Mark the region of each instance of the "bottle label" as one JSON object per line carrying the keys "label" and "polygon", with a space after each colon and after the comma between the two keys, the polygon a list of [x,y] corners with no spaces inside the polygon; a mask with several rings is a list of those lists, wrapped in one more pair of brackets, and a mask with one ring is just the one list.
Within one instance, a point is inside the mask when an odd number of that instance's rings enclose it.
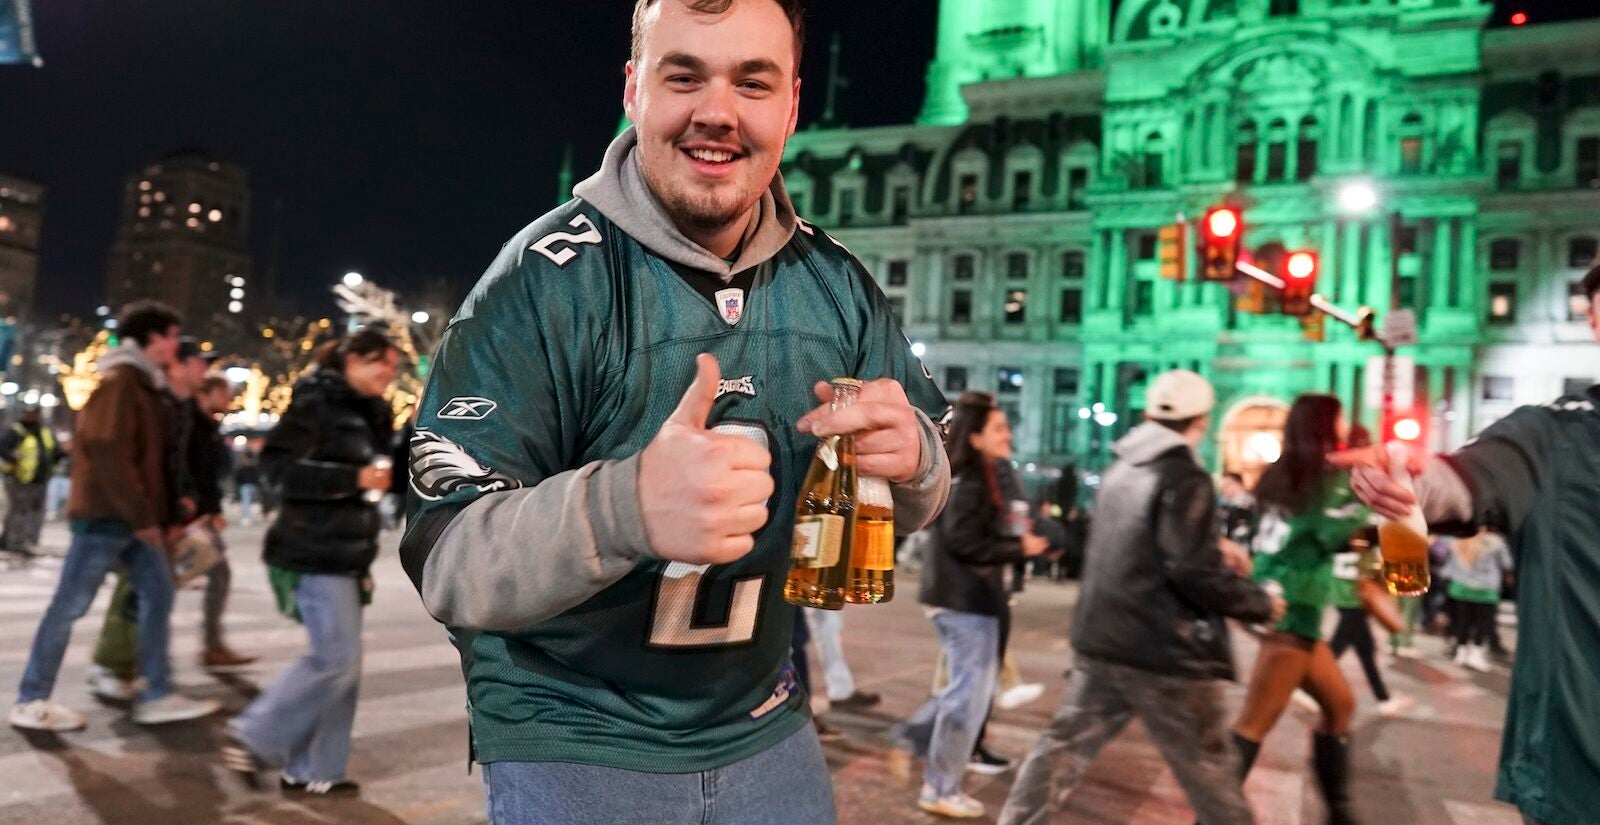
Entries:
{"label": "bottle label", "polygon": [[890,571],[894,569],[894,521],[872,520],[858,517],[852,548],[851,567],[871,571]]}
{"label": "bottle label", "polygon": [[803,567],[824,568],[833,566],[840,559],[845,522],[844,516],[828,514],[798,516],[795,527],[793,545],[793,558],[796,564]]}

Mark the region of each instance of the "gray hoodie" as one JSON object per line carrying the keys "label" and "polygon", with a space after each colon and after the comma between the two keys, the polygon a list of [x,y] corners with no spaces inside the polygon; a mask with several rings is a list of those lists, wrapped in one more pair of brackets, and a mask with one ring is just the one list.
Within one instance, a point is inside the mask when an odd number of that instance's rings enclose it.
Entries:
{"label": "gray hoodie", "polygon": [[131,366],[143,372],[158,390],[165,390],[168,385],[165,372],[153,363],[138,343],[131,339],[123,339],[119,345],[102,356],[97,361],[97,370],[102,374],[118,366]]}
{"label": "gray hoodie", "polygon": [[[534,487],[504,491],[477,499],[438,536],[428,557],[421,585],[423,600],[432,615],[448,624],[498,632],[525,628],[571,609],[627,575],[641,560],[630,548],[647,546],[638,492],[639,455],[618,461],[599,461],[548,477]],[[648,187],[635,152],[638,137],[630,127],[610,145],[600,171],[574,188],[574,192],[650,251],[670,261],[728,279],[777,255],[790,241],[799,222],[778,176],[763,196],[733,265],[704,249],[678,230]],[[945,503],[951,482],[939,429],[920,411],[915,411],[923,436],[922,462],[913,481],[892,487],[897,529],[912,530],[931,522]],[[542,535],[544,551],[530,556],[522,543],[505,543],[503,536]]]}

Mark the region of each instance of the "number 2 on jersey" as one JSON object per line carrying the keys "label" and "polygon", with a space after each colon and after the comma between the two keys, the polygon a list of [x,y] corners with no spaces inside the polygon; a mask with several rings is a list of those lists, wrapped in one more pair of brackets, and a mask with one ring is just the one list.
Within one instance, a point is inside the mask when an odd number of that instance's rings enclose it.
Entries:
{"label": "number 2 on jersey", "polygon": [[563,267],[578,255],[577,251],[569,247],[554,249],[555,244],[561,243],[573,245],[599,245],[603,240],[602,235],[586,215],[578,214],[568,224],[571,228],[583,230],[578,234],[555,232],[547,235],[530,245],[529,250],[543,255],[559,266]]}

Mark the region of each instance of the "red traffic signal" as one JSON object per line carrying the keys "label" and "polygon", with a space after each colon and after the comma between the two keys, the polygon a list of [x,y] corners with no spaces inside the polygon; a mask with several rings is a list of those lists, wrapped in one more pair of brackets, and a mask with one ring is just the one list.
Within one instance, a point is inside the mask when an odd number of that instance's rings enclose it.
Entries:
{"label": "red traffic signal", "polygon": [[1302,250],[1289,253],[1283,259],[1281,276],[1285,283],[1282,301],[1283,312],[1288,315],[1302,317],[1309,316],[1313,312],[1310,300],[1314,290],[1320,266],[1317,253]]}
{"label": "red traffic signal", "polygon": [[1201,223],[1202,233],[1202,274],[1204,279],[1215,281],[1228,281],[1234,278],[1244,227],[1241,214],[1237,208],[1229,206],[1217,206],[1207,211]]}

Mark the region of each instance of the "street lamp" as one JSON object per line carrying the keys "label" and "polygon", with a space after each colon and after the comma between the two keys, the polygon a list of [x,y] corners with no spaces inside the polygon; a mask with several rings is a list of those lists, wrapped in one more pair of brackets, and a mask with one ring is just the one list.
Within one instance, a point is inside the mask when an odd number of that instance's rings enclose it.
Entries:
{"label": "street lamp", "polygon": [[354,271],[349,271],[343,276],[342,281],[344,285],[353,289],[358,287],[365,281],[364,277],[361,273]]}
{"label": "street lamp", "polygon": [[59,405],[59,399],[53,393],[45,393],[40,396],[38,403],[41,408],[50,409]]}
{"label": "street lamp", "polygon": [[235,365],[228,367],[223,371],[225,376],[230,383],[237,385],[243,385],[252,377],[252,370],[248,367]]}
{"label": "street lamp", "polygon": [[18,383],[11,381],[0,383],[0,394],[8,396],[15,395],[20,389]]}
{"label": "street lamp", "polygon": [[924,343],[919,341],[911,343],[911,352],[914,357],[921,358],[925,355],[927,347]]}
{"label": "street lamp", "polygon": [[412,312],[411,319],[414,324],[422,325],[428,323],[431,317],[427,311],[420,311]]}
{"label": "street lamp", "polygon": [[1340,189],[1338,195],[1339,205],[1343,211],[1353,214],[1360,214],[1369,212],[1378,205],[1378,194],[1371,182],[1363,179],[1357,179],[1346,182]]}

